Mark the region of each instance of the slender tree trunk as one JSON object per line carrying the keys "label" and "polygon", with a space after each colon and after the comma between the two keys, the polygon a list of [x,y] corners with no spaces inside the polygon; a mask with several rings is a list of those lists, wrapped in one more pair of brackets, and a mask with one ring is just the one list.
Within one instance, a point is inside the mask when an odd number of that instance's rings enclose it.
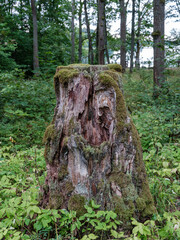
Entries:
{"label": "slender tree trunk", "polygon": [[164,72],[165,68],[164,63],[164,29],[165,9],[165,1],[159,0],[154,0],[154,32],[152,33],[154,41],[154,90],[153,94],[154,98],[158,98],[158,97],[163,86],[164,80],[165,82]]}
{"label": "slender tree trunk", "polygon": [[39,65],[38,50],[38,34],[37,19],[37,15],[36,11],[35,0],[31,0],[32,15],[33,17],[33,69],[36,71],[40,70],[39,69]]}
{"label": "slender tree trunk", "polygon": [[138,23],[137,36],[136,34],[137,38],[136,45],[137,48],[136,53],[136,57],[135,66],[138,70],[140,67],[140,32],[141,24],[141,20],[140,15],[141,17],[140,6],[140,0],[138,0]]}
{"label": "slender tree trunk", "polygon": [[74,63],[75,61],[75,29],[74,25],[75,11],[75,0],[72,0],[72,12],[71,27],[71,63]]}
{"label": "slender tree trunk", "polygon": [[127,16],[126,10],[128,2],[127,1],[126,5],[124,0],[119,0],[120,4],[121,23],[120,28],[121,47],[120,49],[121,55],[120,63],[121,63],[123,70],[124,72],[126,68],[126,14]]}
{"label": "slender tree trunk", "polygon": [[85,17],[87,29],[87,32],[89,44],[89,49],[88,58],[88,62],[91,64],[93,64],[94,59],[92,58],[94,58],[93,54],[92,41],[91,37],[90,26],[88,17],[87,6],[87,2],[88,1],[84,0],[84,3]]}
{"label": "slender tree trunk", "polygon": [[98,31],[99,25],[99,0],[97,0],[97,22],[96,37],[96,47],[95,60],[95,64],[98,64],[99,60],[98,61],[98,57],[99,49],[98,51],[99,46],[98,42],[99,38],[99,29]]}
{"label": "slender tree trunk", "polygon": [[98,20],[99,18],[98,30],[98,34],[99,32],[98,37],[98,63],[104,65],[105,63],[104,59],[105,43],[105,0],[99,0],[98,3],[98,9],[99,7],[98,11],[99,15]]}
{"label": "slender tree trunk", "polygon": [[21,26],[21,30],[23,30],[23,2],[24,1],[20,0],[20,12],[19,10],[20,14],[20,16],[21,24],[20,22]]}
{"label": "slender tree trunk", "polygon": [[106,53],[107,63],[110,64],[109,54],[108,49],[107,35],[107,30],[106,17],[105,18],[105,49]]}
{"label": "slender tree trunk", "polygon": [[82,60],[82,0],[80,0],[80,4],[79,15],[79,53],[78,56],[79,54],[78,58],[79,64]]}
{"label": "slender tree trunk", "polygon": [[135,20],[135,0],[132,0],[132,22],[131,37],[131,54],[130,69],[130,73],[132,73],[133,69],[133,64],[134,50],[134,34]]}

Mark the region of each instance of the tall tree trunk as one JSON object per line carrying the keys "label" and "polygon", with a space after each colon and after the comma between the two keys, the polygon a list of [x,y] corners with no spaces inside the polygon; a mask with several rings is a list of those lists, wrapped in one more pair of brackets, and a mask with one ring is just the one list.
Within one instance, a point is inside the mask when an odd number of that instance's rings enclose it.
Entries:
{"label": "tall tree trunk", "polygon": [[98,30],[99,26],[99,6],[98,6],[99,4],[99,0],[97,0],[97,21],[96,36],[96,45],[95,60],[95,64],[98,64],[99,60],[98,61],[98,57],[99,49],[98,51],[99,46],[98,42],[99,38],[99,28]]}
{"label": "tall tree trunk", "polygon": [[79,64],[82,60],[82,0],[80,0],[79,16],[79,47],[78,60]]}
{"label": "tall tree trunk", "polygon": [[154,0],[154,32],[152,33],[154,41],[154,90],[153,94],[154,98],[158,98],[158,96],[159,96],[165,80],[164,73],[165,68],[164,61],[164,29],[165,9],[165,1],[159,0]]}
{"label": "tall tree trunk", "polygon": [[138,70],[140,67],[140,35],[141,21],[140,16],[141,18],[140,5],[140,0],[138,0],[138,24],[137,33],[136,38],[137,36],[136,46],[137,50],[136,48],[136,55],[135,66]]}
{"label": "tall tree trunk", "polygon": [[74,25],[75,11],[75,0],[72,0],[72,12],[71,27],[71,63],[74,63],[75,61],[75,29]]}
{"label": "tall tree trunk", "polygon": [[134,30],[135,24],[135,0],[132,0],[132,22],[131,37],[131,54],[130,69],[130,73],[132,73],[133,69],[133,64],[134,50],[134,32],[135,28]]}
{"label": "tall tree trunk", "polygon": [[[110,64],[109,54],[108,49],[107,35],[107,30],[106,17],[105,18],[105,49],[106,53],[107,63]],[[104,11],[105,11],[105,10],[104,9]]]}
{"label": "tall tree trunk", "polygon": [[128,1],[127,1],[126,5],[124,0],[119,0],[120,4],[121,23],[120,28],[121,47],[120,49],[121,55],[120,63],[121,63],[123,70],[124,72],[126,68],[126,27],[127,7]]}
{"label": "tall tree trunk", "polygon": [[37,19],[37,15],[36,11],[35,0],[31,0],[32,15],[33,17],[33,69],[36,71],[40,70],[39,69],[39,65],[38,50],[38,34]]}
{"label": "tall tree trunk", "polygon": [[88,17],[87,6],[87,2],[88,1],[84,0],[84,3],[85,17],[87,29],[87,32],[89,44],[89,49],[88,58],[88,62],[91,64],[93,64],[94,59],[92,58],[94,58],[93,54],[92,41],[91,37],[90,26]]}
{"label": "tall tree trunk", "polygon": [[99,15],[98,20],[99,18],[98,30],[98,34],[99,32],[98,37],[99,37],[98,40],[98,63],[103,65],[104,64],[105,64],[104,58],[105,44],[105,0],[99,0],[98,3],[98,9],[99,7],[98,11]]}

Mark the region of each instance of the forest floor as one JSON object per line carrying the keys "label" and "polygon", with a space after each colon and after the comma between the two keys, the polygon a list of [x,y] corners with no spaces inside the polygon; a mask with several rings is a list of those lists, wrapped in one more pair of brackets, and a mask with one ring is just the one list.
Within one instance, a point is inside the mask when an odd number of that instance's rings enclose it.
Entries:
{"label": "forest floor", "polygon": [[[42,142],[43,135],[47,126],[52,119],[56,100],[53,85],[53,76],[40,75],[38,78],[24,79],[24,73],[17,69],[11,72],[4,72],[0,73],[0,103],[1,107],[0,112],[0,221],[0,239],[64,239],[104,239],[99,236],[107,236],[111,239],[164,239],[171,240],[180,239],[180,201],[179,197],[180,187],[179,183],[180,161],[180,143],[179,139],[180,133],[180,122],[179,117],[180,95],[179,88],[180,68],[166,70],[167,83],[163,90],[161,95],[157,100],[153,100],[152,96],[153,90],[153,81],[152,70],[142,69],[138,71],[134,71],[131,76],[128,72],[123,76],[124,92],[127,106],[140,135],[143,149],[143,154],[150,185],[150,189],[158,212],[150,220],[143,223],[138,222],[134,219],[130,219],[134,227],[132,233],[128,237],[126,233],[116,231],[117,227],[120,223],[116,220],[116,216],[111,213],[103,212],[104,216],[111,214],[111,222],[105,222],[100,229],[92,225],[90,230],[82,231],[87,222],[83,226],[82,219],[77,218],[74,212],[61,211],[44,209],[40,208],[38,204],[40,186],[44,183],[46,172],[46,168],[43,154],[44,148]],[[94,221],[106,221],[97,217],[97,210],[98,206],[93,203],[86,210],[91,212],[89,218]]]}

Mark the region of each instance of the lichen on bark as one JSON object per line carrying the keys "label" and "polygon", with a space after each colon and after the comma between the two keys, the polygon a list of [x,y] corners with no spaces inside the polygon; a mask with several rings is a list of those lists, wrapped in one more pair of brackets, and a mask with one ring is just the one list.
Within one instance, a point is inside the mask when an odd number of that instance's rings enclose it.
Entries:
{"label": "lichen on bark", "polygon": [[66,67],[62,66],[58,67],[54,78],[54,82],[57,102],[53,119],[53,123],[48,127],[44,136],[45,148],[45,155],[47,166],[46,186],[42,203],[45,206],[75,210],[80,214],[84,212],[84,204],[93,198],[104,209],[116,211],[120,219],[127,223],[132,216],[138,219],[146,218],[155,212],[153,200],[149,188],[145,168],[142,157],[142,150],[139,136],[130,116],[127,110],[123,94],[121,74],[122,69],[120,65],[107,65],[103,66],[79,65],[75,64]]}

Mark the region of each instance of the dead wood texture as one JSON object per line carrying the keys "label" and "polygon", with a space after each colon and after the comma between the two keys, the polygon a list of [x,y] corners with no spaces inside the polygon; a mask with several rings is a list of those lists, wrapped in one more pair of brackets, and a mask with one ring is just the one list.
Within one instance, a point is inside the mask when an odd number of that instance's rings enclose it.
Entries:
{"label": "dead wood texture", "polygon": [[88,200],[93,199],[100,205],[102,209],[111,209],[115,211],[123,221],[127,221],[133,216],[139,218],[145,218],[153,214],[155,210],[152,197],[149,190],[148,182],[142,157],[142,152],[140,140],[136,129],[129,114],[126,109],[122,89],[121,73],[122,69],[120,65],[116,64],[94,66],[88,65],[76,65],[62,66],[58,67],[54,79],[54,83],[57,101],[53,120],[47,129],[44,136],[45,150],[45,156],[47,168],[47,175],[45,184],[42,189],[43,193],[42,205],[52,208],[65,208],[71,210],[76,210],[78,214],[82,214],[85,210],[84,205]]}

